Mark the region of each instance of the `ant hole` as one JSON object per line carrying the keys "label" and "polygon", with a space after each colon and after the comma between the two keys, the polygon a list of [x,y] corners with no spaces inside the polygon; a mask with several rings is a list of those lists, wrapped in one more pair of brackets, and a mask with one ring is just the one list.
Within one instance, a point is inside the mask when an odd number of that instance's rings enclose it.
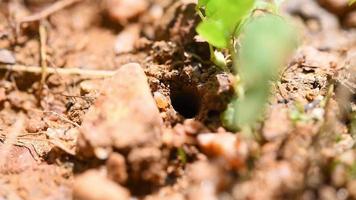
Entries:
{"label": "ant hole", "polygon": [[182,86],[178,88],[174,88],[171,90],[171,94],[170,96],[173,108],[181,115],[186,118],[194,118],[198,113],[200,109],[201,99],[201,98],[198,93],[197,89],[191,86]]}

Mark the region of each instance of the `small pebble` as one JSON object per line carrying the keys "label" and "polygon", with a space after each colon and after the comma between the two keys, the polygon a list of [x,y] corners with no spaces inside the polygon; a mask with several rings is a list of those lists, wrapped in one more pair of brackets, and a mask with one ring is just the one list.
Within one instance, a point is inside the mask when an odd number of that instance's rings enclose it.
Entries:
{"label": "small pebble", "polygon": [[16,60],[14,55],[11,51],[4,49],[0,49],[0,63],[9,64],[15,64],[16,62]]}
{"label": "small pebble", "polygon": [[167,108],[169,106],[169,102],[168,100],[162,93],[158,92],[154,92],[153,95],[155,100],[158,107],[158,108],[163,109]]}

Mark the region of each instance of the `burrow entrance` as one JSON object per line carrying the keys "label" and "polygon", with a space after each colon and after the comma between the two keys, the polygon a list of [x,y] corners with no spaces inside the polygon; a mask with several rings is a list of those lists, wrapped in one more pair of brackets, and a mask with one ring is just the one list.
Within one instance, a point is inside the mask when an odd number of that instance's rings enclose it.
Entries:
{"label": "burrow entrance", "polygon": [[193,118],[198,115],[201,105],[201,97],[196,87],[188,84],[186,85],[185,86],[183,82],[183,85],[171,85],[170,97],[173,108],[181,115],[186,118]]}

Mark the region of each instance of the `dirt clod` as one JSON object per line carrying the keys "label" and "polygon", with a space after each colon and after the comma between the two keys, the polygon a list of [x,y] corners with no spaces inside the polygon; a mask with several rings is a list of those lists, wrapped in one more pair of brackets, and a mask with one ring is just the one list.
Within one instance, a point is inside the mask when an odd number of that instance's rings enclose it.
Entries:
{"label": "dirt clod", "polygon": [[220,156],[226,159],[227,163],[231,166],[235,168],[240,169],[245,167],[247,156],[248,158],[249,151],[247,143],[240,138],[235,135],[231,133],[211,134],[200,134],[198,137],[198,142],[202,149],[209,155],[215,156],[219,157]]}
{"label": "dirt clod", "polygon": [[127,180],[128,176],[126,167],[125,158],[121,155],[118,153],[112,153],[109,157],[106,163],[106,165],[108,173],[108,177],[116,182],[120,184],[124,184]]}
{"label": "dirt clod", "polygon": [[[86,142],[79,141],[79,144],[84,144],[88,145],[95,150],[106,151],[111,151],[113,148],[118,149],[130,148],[142,145],[160,145],[160,128],[162,121],[159,115],[158,109],[155,103],[149,88],[146,77],[140,65],[132,63],[122,66],[114,77],[107,81],[101,95],[96,101],[94,105],[89,111],[84,118],[81,130],[82,135],[80,139]],[[79,150],[88,149],[81,145]]]}
{"label": "dirt clod", "polygon": [[[59,199],[100,200],[104,199],[133,200],[276,200],[336,200],[356,199],[356,140],[356,61],[355,4],[348,6],[348,0],[298,0],[282,1],[280,15],[293,26],[300,42],[298,49],[291,58],[281,69],[280,77],[272,82],[271,98],[265,105],[265,111],[257,122],[234,133],[230,133],[223,126],[221,116],[234,95],[238,79],[231,70],[233,57],[222,50],[226,57],[228,70],[218,69],[210,59],[210,51],[208,43],[196,33],[196,27],[201,20],[196,10],[197,0],[14,0],[0,1],[0,101],[0,199],[18,200]],[[19,24],[19,20],[31,15],[40,16],[37,20]],[[46,63],[48,75],[41,81],[40,69]],[[105,79],[84,76],[87,72],[96,75],[106,72]],[[44,33],[39,34],[39,28],[46,28],[47,41],[40,43]],[[56,5],[60,6],[42,16],[43,11]],[[63,72],[79,69],[80,73],[67,75]],[[235,40],[236,47],[240,49],[239,40]],[[20,120],[24,126],[16,126]],[[261,10],[254,14],[266,13]]]}

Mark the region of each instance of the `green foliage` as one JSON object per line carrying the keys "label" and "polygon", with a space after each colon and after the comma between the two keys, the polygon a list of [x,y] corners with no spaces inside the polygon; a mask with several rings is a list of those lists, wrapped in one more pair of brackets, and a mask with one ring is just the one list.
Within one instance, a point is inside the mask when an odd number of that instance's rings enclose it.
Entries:
{"label": "green foliage", "polygon": [[354,111],[353,110],[350,114],[350,123],[349,125],[350,133],[355,139],[356,137],[356,112]]}
{"label": "green foliage", "polygon": [[254,4],[254,0],[199,0],[198,5],[199,7],[204,9],[205,13],[205,17],[202,22],[198,25],[197,30],[200,36],[201,36],[212,45],[219,48],[227,48],[232,35],[239,24],[246,15],[249,14]]}
{"label": "green foliage", "polygon": [[[260,117],[268,100],[271,87],[271,81],[275,80],[278,76],[279,70],[283,65],[286,58],[296,46],[297,42],[295,32],[290,24],[281,17],[277,15],[280,4],[283,0],[275,0],[271,3],[265,1],[245,0],[199,0],[198,6],[200,11],[204,11],[202,22],[197,26],[197,33],[211,45],[219,49],[226,48],[233,59],[233,71],[238,73],[236,76],[237,82],[235,86],[236,94],[228,106],[226,111],[222,114],[222,121],[227,128],[234,130],[251,125],[254,122]],[[255,9],[265,10],[266,12],[257,16],[252,16]],[[217,64],[214,52],[211,46],[212,61]],[[238,40],[239,47],[232,43]]]}
{"label": "green foliage", "polygon": [[348,178],[352,180],[355,179],[356,179],[356,164],[355,162],[350,166],[348,166],[347,170],[348,174]]}
{"label": "green foliage", "polygon": [[239,71],[240,83],[239,87],[243,87],[244,93],[233,99],[224,115],[225,123],[228,127],[236,128],[250,124],[257,120],[261,115],[268,100],[271,86],[270,81],[275,80],[278,75],[280,67],[282,67],[287,56],[293,50],[296,45],[295,35],[292,28],[285,20],[278,16],[271,14],[264,15],[252,18],[247,22],[243,29],[243,35],[240,40],[241,46],[239,51],[238,62],[235,71]]}
{"label": "green foliage", "polygon": [[179,160],[184,164],[186,164],[187,160],[187,156],[183,148],[181,147],[177,149],[177,155]]}

